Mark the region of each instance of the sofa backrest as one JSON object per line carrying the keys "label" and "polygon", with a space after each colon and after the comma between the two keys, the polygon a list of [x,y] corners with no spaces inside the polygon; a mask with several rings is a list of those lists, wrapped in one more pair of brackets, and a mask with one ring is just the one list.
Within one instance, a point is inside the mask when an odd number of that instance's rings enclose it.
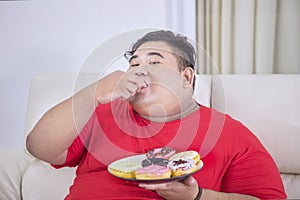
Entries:
{"label": "sofa backrest", "polygon": [[212,79],[212,107],[220,111],[227,113],[247,126],[261,141],[273,157],[278,166],[283,178],[286,190],[290,198],[300,198],[300,158],[297,154],[300,150],[300,75],[274,75],[228,75],[214,76]]}
{"label": "sofa backrest", "polygon": [[[249,129],[253,131],[266,147],[274,158],[281,172],[288,196],[288,198],[300,198],[300,175],[300,163],[299,156],[295,155],[300,149],[299,143],[300,137],[300,75],[197,75],[195,92],[194,96],[199,103],[203,105],[210,106],[218,110],[229,114],[246,125]],[[99,79],[99,75],[95,74],[69,74],[40,74],[35,76],[32,81],[27,110],[26,121],[25,134],[28,134],[40,117],[50,108],[60,102],[69,97],[81,88]],[[68,194],[68,189],[75,175],[75,168],[55,170],[48,165],[40,161],[36,161],[30,166],[24,175],[22,188],[24,200],[41,199],[63,199],[63,195]],[[49,188],[56,188],[51,190],[52,194],[48,194]],[[39,193],[31,188],[39,188]],[[61,183],[58,188],[57,183]]]}
{"label": "sofa backrest", "polygon": [[60,102],[73,95],[79,89],[93,82],[98,79],[98,74],[80,74],[80,75],[73,73],[61,73],[59,74],[38,74],[33,77],[31,84],[28,102],[26,115],[25,126],[25,135],[27,135],[42,116],[46,111]]}

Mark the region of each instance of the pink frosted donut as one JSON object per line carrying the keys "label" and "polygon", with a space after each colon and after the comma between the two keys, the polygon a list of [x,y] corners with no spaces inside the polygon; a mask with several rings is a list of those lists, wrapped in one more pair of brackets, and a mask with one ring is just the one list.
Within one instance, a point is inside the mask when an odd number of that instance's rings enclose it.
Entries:
{"label": "pink frosted donut", "polygon": [[135,177],[136,179],[145,180],[150,180],[159,179],[170,178],[171,174],[171,170],[167,167],[165,166],[153,165],[149,165],[149,166],[137,169],[135,172]]}
{"label": "pink frosted donut", "polygon": [[168,159],[173,155],[176,153],[174,149],[167,147],[164,147],[160,148],[156,148],[148,151],[146,155],[148,159],[149,158],[161,158]]}

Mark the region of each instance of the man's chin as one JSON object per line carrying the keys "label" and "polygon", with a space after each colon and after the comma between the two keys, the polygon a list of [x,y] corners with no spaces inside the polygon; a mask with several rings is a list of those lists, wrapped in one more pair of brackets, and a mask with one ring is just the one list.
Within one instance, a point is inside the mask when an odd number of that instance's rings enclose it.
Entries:
{"label": "man's chin", "polygon": [[133,107],[143,107],[150,104],[149,100],[149,96],[148,99],[144,94],[140,93],[137,93],[137,94],[129,98],[129,100],[128,100],[130,105]]}
{"label": "man's chin", "polygon": [[148,104],[144,99],[137,98],[135,95],[133,98],[132,96],[129,100],[129,103],[133,109],[137,112],[146,108]]}
{"label": "man's chin", "polygon": [[161,104],[159,104],[144,100],[131,99],[129,102],[135,112],[136,112],[143,116],[152,117],[162,117],[167,115],[167,113],[165,107],[167,105]]}

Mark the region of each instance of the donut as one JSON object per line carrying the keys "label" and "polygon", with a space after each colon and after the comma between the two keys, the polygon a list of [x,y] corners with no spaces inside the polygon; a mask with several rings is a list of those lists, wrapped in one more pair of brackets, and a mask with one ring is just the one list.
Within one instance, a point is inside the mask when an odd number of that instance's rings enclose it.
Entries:
{"label": "donut", "polygon": [[178,158],[180,159],[170,161],[168,165],[168,167],[171,169],[171,173],[172,177],[180,176],[188,174],[193,172],[197,170],[197,165],[196,165],[194,160],[189,158]]}
{"label": "donut", "polygon": [[171,170],[166,166],[154,165],[150,165],[145,167],[140,168],[135,171],[135,178],[139,180],[153,180],[169,178],[171,177]]}
{"label": "donut", "polygon": [[139,165],[138,165],[135,163],[127,161],[123,161],[125,162],[116,162],[111,164],[108,170],[110,173],[118,177],[124,178],[128,178],[131,179],[135,178],[135,170],[143,166]]}
{"label": "donut", "polygon": [[145,167],[150,165],[154,165],[167,166],[169,162],[167,159],[161,158],[146,158],[148,159],[144,159],[142,162],[142,167]]}
{"label": "donut", "polygon": [[200,161],[200,156],[198,152],[191,150],[190,151],[186,151],[180,152],[174,155],[169,158],[170,161],[177,160],[185,158],[188,158],[194,160],[195,164],[198,165]]}
{"label": "donut", "polygon": [[174,149],[167,147],[163,147],[161,148],[156,148],[148,151],[146,155],[148,159],[149,158],[161,158],[168,159],[176,153]]}

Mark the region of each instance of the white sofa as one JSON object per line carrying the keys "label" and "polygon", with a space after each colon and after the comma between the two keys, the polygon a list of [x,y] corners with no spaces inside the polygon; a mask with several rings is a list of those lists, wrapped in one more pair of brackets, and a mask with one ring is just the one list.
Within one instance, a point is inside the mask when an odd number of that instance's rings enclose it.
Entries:
{"label": "white sofa", "polygon": [[[198,76],[195,97],[200,103],[230,114],[232,116],[242,122],[255,133],[269,151],[275,160],[280,170],[287,194],[289,199],[300,199],[300,156],[296,154],[300,151],[300,75],[228,75]],[[68,189],[75,175],[75,168],[67,168],[56,170],[51,167],[47,164],[28,155],[22,146],[18,149],[4,149],[0,147],[0,200],[17,200],[21,199],[28,200],[61,200],[68,193]],[[45,111],[67,97],[71,95],[76,91],[92,81],[97,80],[98,76],[94,74],[87,74],[78,76],[75,74],[41,74],[34,77],[32,81],[26,118],[25,136],[32,128]]]}

